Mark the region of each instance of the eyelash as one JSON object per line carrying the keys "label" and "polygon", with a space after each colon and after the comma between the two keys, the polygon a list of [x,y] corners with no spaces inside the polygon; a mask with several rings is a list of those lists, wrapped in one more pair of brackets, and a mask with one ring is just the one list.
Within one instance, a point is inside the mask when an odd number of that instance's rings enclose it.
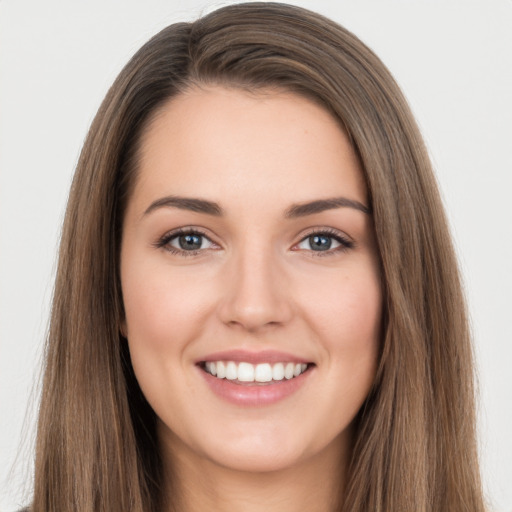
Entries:
{"label": "eyelash", "polygon": [[185,256],[185,257],[197,255],[205,249],[201,249],[188,251],[178,249],[169,245],[168,244],[175,238],[180,236],[189,235],[198,235],[207,239],[210,240],[206,233],[197,228],[181,228],[168,233],[167,233],[160,238],[154,245],[158,248],[162,248],[167,251],[174,255]]}
{"label": "eyelash", "polygon": [[[315,236],[323,236],[331,238],[340,244],[339,247],[322,251],[309,251],[313,257],[324,257],[347,251],[355,247],[355,243],[342,235],[337,231],[331,228],[323,228],[319,229],[314,229],[303,236],[299,242],[294,246],[298,245],[310,237]],[[198,235],[212,242],[206,233],[197,228],[181,228],[163,235],[153,246],[164,249],[172,254],[186,257],[191,256],[196,256],[206,249],[191,250],[189,251],[178,249],[169,245],[170,242],[177,237],[185,235]]]}
{"label": "eyelash", "polygon": [[339,232],[331,228],[318,228],[312,230],[302,237],[298,244],[313,236],[324,236],[328,238],[331,238],[340,244],[339,247],[322,251],[316,251],[310,250],[311,256],[316,257],[326,257],[347,251],[355,247],[355,243],[344,236]]}

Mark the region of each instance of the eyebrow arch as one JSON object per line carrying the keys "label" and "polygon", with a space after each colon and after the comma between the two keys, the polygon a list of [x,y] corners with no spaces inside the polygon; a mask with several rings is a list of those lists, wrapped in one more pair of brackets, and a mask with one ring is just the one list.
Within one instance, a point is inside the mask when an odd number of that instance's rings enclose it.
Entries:
{"label": "eyebrow arch", "polygon": [[315,200],[310,202],[297,204],[293,205],[286,210],[285,215],[286,218],[296,218],[318,213],[328,210],[343,207],[353,208],[368,215],[372,214],[370,208],[364,205],[360,202],[356,200],[352,200],[344,197],[336,197],[334,198]]}
{"label": "eyebrow arch", "polygon": [[166,207],[171,207],[217,216],[222,216],[223,212],[222,208],[217,203],[202,199],[177,196],[170,195],[159,199],[153,202],[145,211],[143,215],[144,216],[159,208]]}

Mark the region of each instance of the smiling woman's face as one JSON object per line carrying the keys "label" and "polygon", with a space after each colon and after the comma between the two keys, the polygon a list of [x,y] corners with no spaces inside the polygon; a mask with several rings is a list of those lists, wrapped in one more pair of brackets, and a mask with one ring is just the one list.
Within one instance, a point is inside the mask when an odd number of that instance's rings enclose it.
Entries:
{"label": "smiling woman's face", "polygon": [[379,266],[363,174],[354,151],[334,118],[317,104],[291,93],[247,93],[239,90],[213,87],[192,90],[167,102],[142,136],[138,178],[124,218],[121,257],[121,278],[126,317],[124,326],[134,370],[142,391],[158,417],[159,433],[164,452],[185,460],[204,460],[233,469],[263,471],[291,467],[330,456],[342,457],[348,453],[351,441],[350,425],[369,392],[376,370],[382,306]]}

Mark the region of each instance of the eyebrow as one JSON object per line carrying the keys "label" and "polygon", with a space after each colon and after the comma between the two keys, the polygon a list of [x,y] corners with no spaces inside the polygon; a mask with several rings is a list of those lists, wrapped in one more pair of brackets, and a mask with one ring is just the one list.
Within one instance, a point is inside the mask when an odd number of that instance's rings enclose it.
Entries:
{"label": "eyebrow", "polygon": [[[306,216],[337,208],[346,207],[357,210],[369,215],[372,211],[361,202],[343,197],[336,197],[332,198],[311,201],[292,205],[285,212],[285,218],[292,219]],[[143,215],[144,216],[159,208],[170,207],[216,216],[223,216],[224,212],[219,204],[208,200],[195,198],[170,195],[159,199],[153,202],[145,211]]]}
{"label": "eyebrow", "polygon": [[217,216],[223,216],[223,209],[215,202],[197,198],[191,198],[171,195],[159,199],[155,201],[145,210],[144,215],[146,215],[157,209],[164,207],[171,207]]}
{"label": "eyebrow", "polygon": [[367,206],[356,200],[349,199],[344,197],[335,197],[326,199],[316,200],[309,202],[292,205],[291,207],[286,210],[285,215],[286,218],[296,218],[318,213],[328,210],[344,207],[355,209],[368,215],[372,212]]}

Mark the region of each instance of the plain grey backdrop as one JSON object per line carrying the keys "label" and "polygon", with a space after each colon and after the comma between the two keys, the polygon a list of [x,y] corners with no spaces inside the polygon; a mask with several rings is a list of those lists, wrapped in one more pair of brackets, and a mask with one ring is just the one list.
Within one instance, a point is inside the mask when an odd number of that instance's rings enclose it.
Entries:
{"label": "plain grey backdrop", "polygon": [[[29,496],[34,430],[38,399],[37,382],[47,322],[59,233],[71,177],[86,131],[109,85],[136,49],[161,28],[173,22],[193,19],[202,13],[228,3],[203,0],[90,0],[86,3],[76,0],[0,0],[0,511],[16,510]],[[465,280],[474,333],[480,388],[479,421],[482,468],[486,492],[494,511],[512,512],[512,241],[510,192],[512,187],[512,0],[303,0],[289,2],[321,12],[353,31],[383,59],[403,88],[420,125],[431,154],[449,216]]]}

